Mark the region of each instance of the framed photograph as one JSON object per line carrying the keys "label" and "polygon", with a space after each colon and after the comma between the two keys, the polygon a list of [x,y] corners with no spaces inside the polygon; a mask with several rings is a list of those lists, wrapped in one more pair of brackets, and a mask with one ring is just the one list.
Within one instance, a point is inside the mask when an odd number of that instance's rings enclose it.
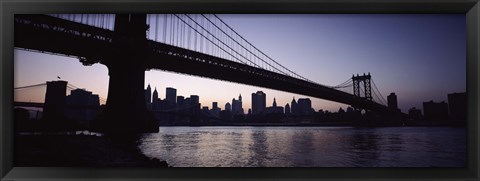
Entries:
{"label": "framed photograph", "polygon": [[402,179],[478,179],[478,21],[479,15],[478,2],[457,1],[439,2],[326,2],[179,2],[111,2],[2,2],[2,98],[1,171],[3,180],[36,179],[178,179],[182,180],[209,179]]}

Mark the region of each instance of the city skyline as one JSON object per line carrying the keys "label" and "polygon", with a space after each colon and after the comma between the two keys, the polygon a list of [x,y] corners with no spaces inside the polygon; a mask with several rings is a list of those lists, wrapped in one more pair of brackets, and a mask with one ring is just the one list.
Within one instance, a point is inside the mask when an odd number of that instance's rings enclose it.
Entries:
{"label": "city skyline", "polygon": [[[459,15],[218,15],[226,22],[253,44],[283,65],[316,82],[332,86],[342,83],[354,74],[371,73],[384,98],[393,91],[397,95],[399,108],[405,113],[412,107],[422,108],[421,103],[431,100],[436,102],[447,101],[447,93],[466,92],[465,33],[465,15]],[[271,106],[275,97],[277,105],[284,106],[294,98],[310,98],[315,111],[322,109],[336,112],[341,107],[346,110],[347,105],[341,104],[301,95],[252,86],[154,70],[145,71],[145,89],[150,82],[153,91],[156,86],[159,96],[165,95],[165,87],[174,87],[178,90],[177,95],[200,95],[200,104],[209,106],[213,102],[223,105],[240,94],[244,97],[243,105],[251,105],[250,93],[262,90],[267,94],[266,104]],[[15,49],[15,87],[36,84],[55,79],[59,76],[80,87],[84,87],[106,99],[108,84],[108,71],[105,66],[97,64],[85,68],[77,59],[23,51]],[[30,74],[21,74],[17,72],[30,72]],[[248,24],[252,25],[256,28],[249,28]]]}

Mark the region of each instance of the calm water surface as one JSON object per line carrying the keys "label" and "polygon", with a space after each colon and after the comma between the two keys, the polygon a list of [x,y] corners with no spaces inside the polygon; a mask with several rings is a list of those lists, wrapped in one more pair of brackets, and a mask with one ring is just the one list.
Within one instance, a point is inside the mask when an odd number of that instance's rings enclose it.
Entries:
{"label": "calm water surface", "polygon": [[466,163],[466,128],[434,128],[412,127],[366,128],[336,127],[161,127],[159,133],[144,134],[140,141],[139,147],[145,155],[167,161],[171,165],[175,167],[464,167]]}

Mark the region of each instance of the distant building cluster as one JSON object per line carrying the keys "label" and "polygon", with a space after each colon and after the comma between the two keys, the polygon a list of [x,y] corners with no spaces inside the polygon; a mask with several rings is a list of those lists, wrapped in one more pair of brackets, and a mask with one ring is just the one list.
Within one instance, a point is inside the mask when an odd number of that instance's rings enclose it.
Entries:
{"label": "distant building cluster", "polygon": [[[379,117],[374,113],[357,108],[349,107],[345,109],[341,108],[336,112],[325,111],[321,109],[316,112],[312,107],[312,101],[308,98],[293,99],[283,107],[278,105],[275,96],[271,106],[267,106],[267,94],[262,91],[258,91],[251,93],[251,107],[245,112],[242,96],[241,94],[236,98],[222,106],[215,101],[211,103],[211,107],[201,105],[199,95],[192,95],[185,97],[177,94],[177,89],[170,87],[166,87],[164,99],[160,98],[157,89],[148,85],[144,91],[146,107],[154,116],[158,120],[173,123],[216,122],[220,122],[275,123],[298,123],[347,122],[362,120],[385,120],[385,117]],[[74,120],[77,125],[88,127],[92,120],[97,118],[101,110],[100,99],[98,95],[84,89],[75,89],[67,96],[67,81],[51,81],[47,83],[47,89],[43,108],[42,119],[49,120]],[[436,102],[432,100],[423,103],[423,110],[413,107],[408,110],[408,119],[414,121],[422,121],[466,120],[467,101],[465,92],[461,93],[452,93],[447,95],[448,101]],[[397,112],[397,115],[404,115],[398,107],[397,94],[391,93],[387,98],[387,106],[393,113]],[[403,119],[390,116],[386,119],[397,120]]]}
{"label": "distant building cluster", "polygon": [[[145,90],[145,104],[147,105],[147,109],[153,112],[174,113],[179,113],[191,115],[197,115],[200,113],[200,109],[201,105],[199,101],[199,95],[189,95],[191,96],[186,98],[183,96],[177,96],[177,92],[175,88],[167,87],[166,90],[166,94],[164,99],[159,98],[158,92],[155,87],[153,94],[149,84]],[[176,116],[172,114],[168,115],[162,114],[159,116],[157,116],[161,114],[155,114],[158,119],[175,120]]]}
{"label": "distant building cluster", "polygon": [[423,116],[425,120],[435,121],[436,120],[466,120],[467,116],[467,97],[465,92],[461,93],[452,93],[447,95],[448,102],[435,102],[432,100],[428,102],[423,102]]}
{"label": "distant building cluster", "polygon": [[[415,107],[410,108],[408,111],[408,116],[410,120],[421,120],[434,121],[457,120],[466,120],[466,111],[467,105],[466,100],[466,93],[465,92],[461,93],[452,93],[447,95],[448,102],[443,101],[441,102],[435,102],[432,100],[423,103],[423,115],[421,110]],[[392,110],[401,111],[398,107],[397,102],[397,97],[394,92],[387,97],[388,101],[388,108]]]}

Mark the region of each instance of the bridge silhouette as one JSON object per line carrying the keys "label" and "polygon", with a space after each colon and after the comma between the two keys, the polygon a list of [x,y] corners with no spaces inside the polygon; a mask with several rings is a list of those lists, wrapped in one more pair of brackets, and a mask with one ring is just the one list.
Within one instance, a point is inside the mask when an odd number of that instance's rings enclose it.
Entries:
{"label": "bridge silhouette", "polygon": [[[386,106],[384,100],[373,81],[370,74],[353,76],[345,82],[336,86],[326,86],[308,79],[281,65],[254,46],[235,31],[216,15],[190,15],[186,14],[156,15],[134,14],[119,14],[115,15],[15,15],[15,29],[14,46],[18,48],[46,53],[77,57],[82,64],[88,66],[99,62],[107,66],[110,78],[105,112],[102,117],[103,123],[99,125],[99,129],[109,132],[119,132],[124,131],[143,132],[158,131],[158,125],[152,121],[152,117],[147,111],[144,98],[144,72],[151,69],[155,69],[257,86],[299,94],[346,104],[350,105],[358,109],[370,110],[383,114],[387,114],[395,112]],[[354,85],[354,94],[339,90]],[[360,83],[364,85],[362,91]],[[360,95],[363,90],[364,96]],[[373,84],[375,89],[371,88]]]}

